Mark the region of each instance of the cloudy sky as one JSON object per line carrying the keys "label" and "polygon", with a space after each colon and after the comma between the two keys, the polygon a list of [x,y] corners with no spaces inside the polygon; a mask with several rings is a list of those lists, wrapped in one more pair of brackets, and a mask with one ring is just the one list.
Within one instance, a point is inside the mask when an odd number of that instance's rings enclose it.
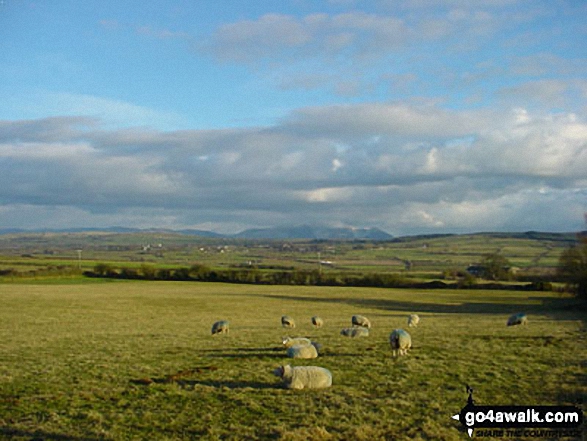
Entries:
{"label": "cloudy sky", "polygon": [[169,0],[103,0],[91,2],[72,0],[0,0],[0,228],[136,227],[195,228],[230,233],[253,227],[308,224],[381,228],[394,235],[492,231],[574,231],[585,228],[583,215],[587,207],[587,2],[581,0],[283,0]]}

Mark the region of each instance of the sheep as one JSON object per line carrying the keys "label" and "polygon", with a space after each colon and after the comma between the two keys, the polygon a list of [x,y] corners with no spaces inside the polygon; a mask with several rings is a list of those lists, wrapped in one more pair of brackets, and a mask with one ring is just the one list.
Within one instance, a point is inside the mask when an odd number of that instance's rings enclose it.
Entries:
{"label": "sheep", "polygon": [[281,317],[281,322],[283,327],[286,328],[295,328],[295,321],[290,317],[286,315],[285,315]]}
{"label": "sheep", "polygon": [[352,325],[355,326],[363,327],[369,329],[371,328],[371,324],[369,320],[365,317],[361,315],[353,315],[352,318]]}
{"label": "sheep", "polygon": [[392,354],[394,357],[398,355],[406,355],[408,350],[412,347],[411,335],[402,329],[396,329],[391,332],[389,339],[392,352]]}
{"label": "sheep", "polygon": [[287,356],[290,358],[295,358],[308,359],[317,358],[318,356],[317,348],[311,344],[309,345],[296,345],[292,346],[287,349]]}
{"label": "sheep", "polygon": [[369,329],[361,327],[351,327],[349,328],[343,328],[340,333],[340,334],[344,336],[353,338],[356,337],[368,337],[369,335]]}
{"label": "sheep", "polygon": [[321,328],[323,325],[323,319],[317,316],[313,316],[311,319],[311,321],[314,327],[317,328]]}
{"label": "sheep", "polygon": [[408,327],[417,327],[417,326],[419,323],[420,319],[418,315],[416,314],[411,314],[408,318]]}
{"label": "sheep", "polygon": [[315,348],[319,355],[322,349],[322,344],[312,341],[311,345]]}
{"label": "sheep", "polygon": [[283,365],[274,370],[274,374],[282,379],[286,388],[293,389],[314,389],[327,388],[332,385],[332,373],[328,370],[324,368],[316,366],[299,366],[293,367],[290,365]]}
{"label": "sheep", "polygon": [[528,323],[528,319],[526,314],[524,313],[518,313],[509,317],[508,321],[507,322],[507,326],[522,325],[527,325]]}
{"label": "sheep", "polygon": [[289,348],[295,345],[305,345],[307,346],[312,344],[311,340],[307,338],[299,337],[293,338],[287,337],[283,337],[282,341],[283,345],[285,348]]}
{"label": "sheep", "polygon": [[212,327],[211,332],[212,335],[219,334],[228,334],[229,332],[229,322],[225,320],[221,320],[214,323]]}

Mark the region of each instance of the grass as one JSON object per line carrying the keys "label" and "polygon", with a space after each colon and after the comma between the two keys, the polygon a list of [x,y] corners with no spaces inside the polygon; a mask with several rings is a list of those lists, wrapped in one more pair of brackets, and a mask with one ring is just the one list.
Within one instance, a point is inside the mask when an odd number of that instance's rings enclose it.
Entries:
{"label": "grass", "polygon": [[[461,440],[467,437],[450,417],[466,404],[465,383],[474,387],[477,404],[532,405],[574,404],[587,398],[585,313],[575,307],[575,300],[552,293],[527,293],[503,291],[434,291],[268,286],[159,282],[115,282],[78,284],[2,284],[0,292],[0,439],[41,439],[72,440],[189,439],[376,440],[380,439]],[[294,365],[317,364],[333,371],[334,387],[320,391],[294,391],[283,389],[270,371],[287,361]],[[324,353],[315,361],[286,360],[280,345],[282,335],[308,336],[324,345]],[[407,315],[415,311],[422,317],[418,328],[410,330],[415,345],[409,356],[392,360],[387,338],[392,329],[406,326]],[[364,314],[374,323],[370,338],[351,340],[338,335],[341,328],[350,325],[351,314]],[[530,321],[529,326],[508,328],[504,325],[510,312],[527,311]],[[231,321],[230,335],[210,337],[211,324],[220,318]],[[279,326],[282,313],[296,318],[299,327],[289,332]],[[314,330],[310,323],[311,315],[320,315],[325,321],[324,329]]]}
{"label": "grass", "polygon": [[[322,266],[323,271],[346,271],[407,273],[418,272],[435,273],[435,278],[444,271],[458,269],[462,271],[470,264],[479,263],[484,254],[498,252],[523,271],[532,274],[539,272],[552,273],[557,265],[560,254],[573,242],[574,236],[570,234],[502,235],[488,234],[435,237],[420,236],[385,242],[322,241],[302,240],[261,242],[231,239],[210,239],[194,236],[175,234],[142,233],[124,234],[93,233],[63,234],[32,234],[0,235],[0,271],[10,269],[21,272],[28,272],[50,267],[69,267],[90,270],[98,263],[109,263],[116,267],[137,268],[146,263],[161,269],[165,268],[188,267],[197,262],[216,269],[247,266],[251,263],[263,267],[293,267],[306,270],[318,269],[318,252],[323,260],[333,261],[334,267]],[[411,271],[404,271],[407,262],[411,263]],[[142,247],[148,244],[154,245],[147,251]],[[80,263],[78,250],[83,250]]]}

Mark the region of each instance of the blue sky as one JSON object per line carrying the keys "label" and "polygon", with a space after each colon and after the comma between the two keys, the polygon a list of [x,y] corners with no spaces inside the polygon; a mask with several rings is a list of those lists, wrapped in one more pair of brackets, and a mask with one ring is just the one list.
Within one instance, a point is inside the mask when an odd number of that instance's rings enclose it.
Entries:
{"label": "blue sky", "polygon": [[309,223],[337,226],[378,227],[396,235],[485,231],[572,231],[584,228],[583,212],[587,211],[587,123],[585,117],[587,90],[587,2],[564,0],[463,0],[204,1],[102,1],[98,2],[5,0],[0,9],[0,227],[48,228],[124,226],[135,227],[198,228],[232,233],[246,228]]}

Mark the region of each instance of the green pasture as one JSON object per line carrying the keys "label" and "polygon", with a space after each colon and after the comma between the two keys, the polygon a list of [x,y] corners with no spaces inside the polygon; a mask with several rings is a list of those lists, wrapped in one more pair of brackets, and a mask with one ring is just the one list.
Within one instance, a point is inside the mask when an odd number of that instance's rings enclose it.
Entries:
{"label": "green pasture", "polygon": [[[578,308],[575,299],[548,292],[535,293],[506,291],[400,290],[365,288],[296,287],[168,282],[114,282],[98,283],[38,284],[0,284],[0,439],[23,440],[243,440],[464,440],[469,438],[451,417],[466,404],[466,383],[473,387],[477,404],[524,405],[574,404],[587,398],[585,311]],[[284,363],[324,366],[332,371],[334,380],[331,389],[294,391],[283,389],[271,370]],[[284,335],[309,337],[323,345],[323,352],[317,360],[287,360],[280,344]],[[418,328],[410,328],[414,346],[408,356],[392,360],[387,336],[395,328],[406,327],[408,314],[416,312],[422,317]],[[349,325],[352,314],[365,314],[374,324],[369,338],[353,340],[339,335],[340,329]],[[528,313],[530,324],[524,327],[505,327],[508,315],[521,311]],[[231,321],[230,335],[210,336],[211,323],[220,319]],[[298,321],[295,330],[283,330],[279,320],[286,313]],[[326,325],[315,331],[309,322],[312,315],[321,315]]]}
{"label": "green pasture", "polygon": [[[214,239],[179,234],[135,233],[86,233],[36,234],[0,235],[0,270],[12,269],[21,272],[28,272],[49,267],[68,267],[90,270],[98,263],[108,263],[119,268],[138,268],[142,265],[149,264],[161,269],[183,267],[200,264],[219,269],[254,266],[264,270],[275,268],[292,268],[307,270],[391,273],[435,273],[435,279],[445,271],[456,270],[464,271],[470,264],[479,264],[484,254],[499,253],[524,273],[554,273],[560,255],[573,241],[573,235],[540,233],[535,235],[491,234],[456,235],[435,237],[417,236],[382,242],[370,241],[319,241],[307,240],[251,241],[239,239]],[[319,260],[332,263],[320,266]]]}

